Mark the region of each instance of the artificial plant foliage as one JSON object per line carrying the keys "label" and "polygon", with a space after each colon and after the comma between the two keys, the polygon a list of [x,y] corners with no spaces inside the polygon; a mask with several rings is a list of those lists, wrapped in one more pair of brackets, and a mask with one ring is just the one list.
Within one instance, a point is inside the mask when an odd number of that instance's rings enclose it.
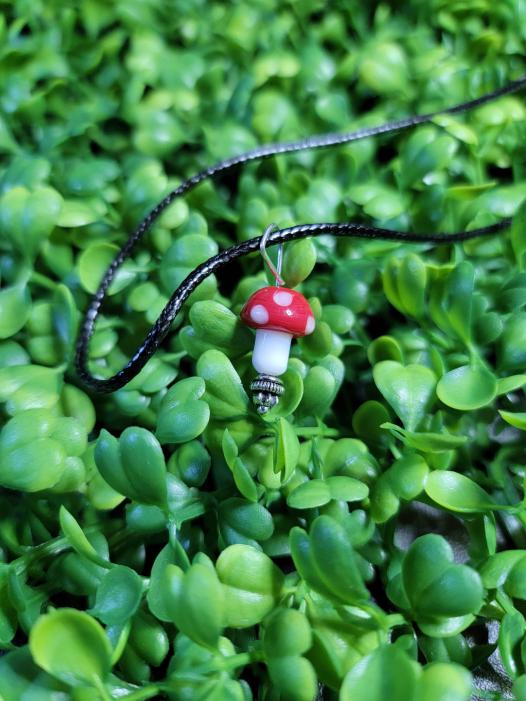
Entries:
{"label": "artificial plant foliage", "polygon": [[524,432],[526,428],[526,255],[525,96],[520,92],[461,115],[442,115],[411,132],[252,163],[218,182],[205,182],[169,209],[112,282],[90,349],[93,371],[103,379],[114,374],[135,351],[176,287],[194,268],[226,246],[261,234],[268,225],[354,220],[389,228],[434,232],[472,229],[512,216],[510,231],[454,246],[319,238],[286,245],[282,275],[308,298],[317,321],[316,332],[294,344],[280,403],[261,419],[250,404],[252,333],[238,319],[248,296],[269,283],[259,255],[248,256],[197,287],[178,316],[163,346],[133,381],[112,395],[94,395],[81,386],[71,364],[80,317],[106,268],[131,228],[179,181],[216,161],[269,141],[296,140],[319,132],[342,131],[435,110],[478,96],[526,73],[523,0],[383,3],[253,0],[243,3],[190,0],[84,0],[80,2],[0,0],[0,149],[3,159],[0,181],[0,696],[3,701],[90,701],[164,699],[171,701],[374,701],[460,701],[526,697],[526,511],[524,505]]}

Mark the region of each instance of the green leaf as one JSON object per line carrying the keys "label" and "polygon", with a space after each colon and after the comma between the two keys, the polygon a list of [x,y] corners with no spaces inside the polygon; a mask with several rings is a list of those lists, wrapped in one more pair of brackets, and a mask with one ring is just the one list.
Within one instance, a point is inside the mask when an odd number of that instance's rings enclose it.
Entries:
{"label": "green leaf", "polygon": [[392,644],[391,646],[382,646],[372,653],[366,656],[345,675],[340,693],[340,701],[385,701],[385,690],[389,689],[389,701],[407,701],[414,698],[416,689],[417,677],[417,668],[401,650]]}
{"label": "green leaf", "polygon": [[346,602],[353,603],[370,595],[364,585],[356,564],[353,551],[348,537],[343,527],[327,516],[320,516],[314,521],[310,533],[311,543],[315,560],[325,584]]}
{"label": "green leaf", "polygon": [[250,331],[231,310],[214,300],[203,300],[193,304],[189,313],[189,317],[198,337],[204,340],[210,345],[220,348],[233,357],[244,355],[252,348],[254,340],[253,335]]}
{"label": "green leaf", "polygon": [[248,412],[249,400],[238,375],[229,359],[222,352],[215,350],[209,350],[202,355],[197,364],[198,375],[204,379],[206,384],[206,392],[205,397],[210,407],[210,412],[215,419],[229,420],[244,415]]}
{"label": "green leaf", "polygon": [[[434,624],[443,617],[451,620],[478,612],[483,602],[483,590],[481,581],[477,572],[468,566],[453,564],[453,551],[445,539],[434,534],[430,534],[417,538],[411,545],[404,558],[402,565],[402,573],[404,589],[420,624],[426,624],[429,619]],[[426,627],[426,634],[436,636],[435,632]]]}
{"label": "green leaf", "polygon": [[292,508],[299,509],[308,509],[322,506],[330,501],[332,497],[330,489],[326,482],[320,479],[314,479],[302,483],[292,490],[287,497],[287,505]]}
{"label": "green leaf", "polygon": [[25,697],[30,701],[55,701],[66,693],[64,684],[48,674],[36,665],[31,657],[31,653],[26,645],[3,654],[0,660],[0,693],[5,701],[19,701]]}
{"label": "green leaf", "polygon": [[311,647],[312,639],[311,626],[305,614],[293,609],[278,608],[271,615],[265,627],[263,641],[263,647],[268,657],[280,657],[303,654]]}
{"label": "green leaf", "polygon": [[207,426],[210,416],[210,409],[207,403],[201,399],[205,391],[205,384],[201,377],[189,377],[177,383],[170,388],[164,397],[158,414],[156,434],[161,444],[170,443],[183,443],[194,439],[202,433]]}
{"label": "green leaf", "polygon": [[[392,304],[403,313],[419,319],[425,311],[425,293],[427,281],[427,272],[426,267],[420,257],[412,252],[402,258],[391,258],[383,275],[384,288],[387,297]],[[392,358],[398,360],[402,358]]]}
{"label": "green leaf", "polygon": [[150,580],[150,586],[147,593],[147,600],[149,608],[153,615],[160,620],[166,622],[170,622],[172,615],[172,606],[168,594],[167,577],[168,565],[175,565],[177,562],[174,550],[169,543],[161,549],[155,560],[151,571]]}
{"label": "green leaf", "polygon": [[284,578],[282,573],[267,555],[248,545],[237,544],[227,547],[220,555],[216,564],[217,574],[224,587],[225,599],[225,617],[224,622],[226,626],[237,628],[245,628],[259,623],[275,606],[280,594]]}
{"label": "green leaf", "polygon": [[435,279],[431,288],[429,309],[433,321],[446,333],[455,335],[465,344],[469,346],[471,339],[474,291],[474,269],[472,264],[467,261],[463,261],[451,269],[440,269],[440,276]]}
{"label": "green leaf", "polygon": [[64,228],[82,227],[96,222],[105,214],[106,209],[103,200],[93,199],[73,199],[64,201],[57,222],[58,225]]}
{"label": "green leaf", "polygon": [[526,214],[526,202],[525,200],[514,215],[510,231],[510,238],[514,254],[518,265],[521,270],[526,269]]}
{"label": "green leaf", "polygon": [[77,334],[77,330],[79,319],[79,312],[73,296],[69,289],[65,285],[61,284],[57,286],[53,296],[53,309],[52,314],[53,328],[60,341],[60,345],[67,360],[72,351]]}
{"label": "green leaf", "polygon": [[458,410],[467,411],[476,409],[487,405],[494,399],[497,393],[497,379],[491,372],[481,365],[466,365],[449,372],[440,379],[436,388],[437,396],[444,404]]}
{"label": "green leaf", "polygon": [[429,474],[429,467],[425,460],[419,455],[415,454],[407,454],[396,460],[393,464],[384,474],[395,494],[399,497],[405,500],[411,500],[418,496],[423,490]]}
{"label": "green leaf", "polygon": [[[94,243],[84,250],[79,257],[77,265],[80,281],[85,290],[91,293],[95,293],[108,267],[119,251],[118,247],[112,244],[106,243]],[[134,273],[129,270],[124,263],[119,269],[114,280],[110,286],[108,294],[113,295],[120,291],[134,280]]]}
{"label": "green leaf", "polygon": [[524,673],[524,665],[521,658],[521,647],[526,630],[526,623],[522,614],[515,610],[506,612],[501,621],[498,638],[498,648],[503,666],[507,673],[513,678],[520,674]]}
{"label": "green leaf", "polygon": [[421,701],[462,701],[469,701],[471,697],[472,687],[472,675],[466,668],[458,664],[443,662],[437,662],[426,667],[417,683],[417,698]]}
{"label": "green leaf", "polygon": [[200,645],[213,648],[217,647],[224,623],[225,607],[225,596],[223,588],[214,569],[204,564],[195,563],[184,573],[173,565],[169,565],[167,575],[172,576],[177,584],[171,588],[172,603],[171,607],[172,619],[180,631]]}
{"label": "green leaf", "polygon": [[374,380],[379,390],[394,410],[409,431],[413,431],[423,419],[425,412],[433,400],[436,381],[434,373],[428,368],[422,365],[413,364],[404,367],[400,363],[393,361],[383,361],[374,366],[373,371]]}
{"label": "green leaf", "polygon": [[98,623],[86,613],[73,609],[63,608],[41,616],[31,631],[29,642],[30,651],[36,663],[53,676],[72,686],[93,685],[99,680],[104,680],[110,671],[112,650],[109,640]]}
{"label": "green leaf", "polygon": [[304,530],[298,527],[293,527],[289,533],[291,555],[298,573],[309,586],[325,596],[330,600],[334,598],[332,590],[327,586],[322,578],[314,556],[313,550],[309,536]]}
{"label": "green leaf", "polygon": [[298,285],[310,275],[316,263],[316,249],[314,243],[309,239],[305,239],[289,243],[285,250],[285,254],[283,260],[282,276],[285,282],[286,286],[294,288]]}
{"label": "green leaf", "polygon": [[8,338],[16,333],[24,326],[29,315],[31,300],[29,289],[24,285],[16,285],[0,290],[0,339]]}
{"label": "green leaf", "polygon": [[115,490],[120,494],[134,498],[136,494],[123,469],[118,440],[103,428],[96,443],[94,455],[95,462],[100,473],[104,480]]}
{"label": "green leaf", "polygon": [[498,412],[505,422],[521,430],[526,430],[526,412],[512,412],[500,410]]}
{"label": "green leaf", "polygon": [[329,489],[332,498],[349,502],[361,501],[367,498],[369,491],[368,486],[362,482],[354,478],[341,475],[343,476],[333,476],[326,478],[325,482]]}
{"label": "green leaf", "polygon": [[467,437],[463,436],[458,436],[445,433],[419,432],[415,432],[407,431],[396,425],[389,422],[382,423],[380,427],[389,430],[391,434],[402,441],[406,446],[423,452],[436,453],[446,452],[457,448],[463,445],[467,442]]}
{"label": "green leaf", "polygon": [[2,451],[0,463],[0,485],[6,488],[29,492],[35,492],[51,488],[59,481],[67,467],[67,455],[61,443],[50,438],[40,438],[10,451]]}
{"label": "green leaf", "polygon": [[224,456],[229,467],[232,472],[235,484],[241,494],[250,501],[256,502],[258,498],[258,493],[256,485],[242,459],[238,457],[238,447],[233,438],[227,429],[225,429],[222,441],[222,447]]}
{"label": "green leaf", "polygon": [[142,580],[136,572],[128,567],[115,565],[102,579],[97,591],[95,605],[90,612],[108,626],[123,625],[136,613],[142,597],[143,587]]}
{"label": "green leaf", "polygon": [[509,393],[514,391],[522,387],[526,384],[526,374],[521,374],[497,379],[497,395],[501,395]]}
{"label": "green leaf", "polygon": [[219,508],[221,534],[228,544],[242,543],[256,545],[260,541],[266,541],[272,536],[274,529],[274,523],[271,513],[261,504],[234,497],[222,501]]}
{"label": "green leaf", "polygon": [[525,576],[526,572],[526,558],[523,557],[515,563],[509,572],[504,585],[504,589],[508,595],[513,598],[524,599],[526,598],[526,580]]}
{"label": "green leaf", "polygon": [[238,447],[234,439],[230,433],[228,429],[225,429],[222,440],[222,448],[225,459],[229,467],[232,469],[236,458],[238,457]]}
{"label": "green leaf", "polygon": [[97,442],[94,455],[97,466],[103,478],[118,492],[141,503],[165,506],[167,497],[166,476],[166,469],[163,452],[157,440],[150,432],[143,428],[129,427],[122,434],[119,441],[103,429]]}
{"label": "green leaf", "polygon": [[84,556],[96,564],[105,567],[110,567],[109,563],[101,558],[93,546],[87,538],[78,522],[63,504],[59,512],[60,526],[66,538],[75,551]]}
{"label": "green leaf", "polygon": [[167,495],[166,480],[166,469],[163,452],[156,438],[148,431],[142,428],[128,427],[122,434],[119,440],[119,448],[124,472],[135,493],[139,495],[138,501],[163,506],[166,502]]}
{"label": "green leaf", "polygon": [[248,470],[241,458],[236,458],[233,463],[232,472],[235,484],[241,494],[250,501],[256,502],[258,498],[258,492],[257,487]]}
{"label": "green leaf", "polygon": [[293,473],[298,461],[300,450],[299,440],[293,427],[285,418],[281,417],[278,421],[274,446],[274,469],[275,473],[282,473],[282,482],[285,483]]}
{"label": "green leaf", "polygon": [[276,418],[281,417],[287,417],[296,410],[302,399],[304,390],[302,377],[298,371],[289,364],[289,368],[280,378],[284,386],[284,393],[280,398],[278,404],[273,407],[266,415],[266,420],[271,421]]}
{"label": "green leaf", "polygon": [[314,668],[310,661],[301,656],[294,655],[279,657],[273,657],[268,660],[267,665],[270,678],[274,687],[280,690],[282,698],[290,699],[290,701],[312,701],[317,694],[318,688],[316,673]]}
{"label": "green leaf", "polygon": [[2,197],[0,201],[0,229],[22,255],[32,259],[37,253],[42,243],[49,235],[57,223],[62,206],[62,198],[57,191],[49,187],[39,186],[31,193],[23,187],[14,187],[8,190]]}
{"label": "green leaf", "polygon": [[327,412],[331,402],[334,397],[337,390],[337,385],[334,376],[327,368],[317,365],[310,369],[307,375],[303,380],[303,396],[298,408],[302,415],[312,416],[321,418]]}
{"label": "green leaf", "polygon": [[0,402],[5,402],[8,414],[13,415],[24,410],[40,408],[51,408],[58,402],[63,379],[61,369],[43,367],[38,365],[19,365],[14,367],[5,367],[0,369]]}
{"label": "green leaf", "polygon": [[432,500],[444,508],[458,513],[481,513],[498,507],[490,495],[475,482],[462,474],[448,471],[435,471],[429,477],[426,483],[425,492]]}
{"label": "green leaf", "polygon": [[499,340],[498,351],[499,367],[505,371],[515,371],[522,372],[526,365],[526,312],[520,311],[511,315],[506,321],[504,330]]}
{"label": "green leaf", "polygon": [[208,475],[211,465],[211,458],[205,447],[198,441],[192,441],[182,446],[175,451],[169,461],[168,468],[171,471],[190,487],[200,487],[205,481]]}
{"label": "green leaf", "polygon": [[486,588],[496,588],[503,585],[509,573],[516,563],[526,557],[526,550],[518,550],[502,551],[491,556],[483,565],[480,571],[483,584]]}
{"label": "green leaf", "polygon": [[369,362],[373,365],[385,360],[392,360],[398,362],[403,362],[403,354],[399,344],[392,336],[380,336],[370,343],[367,350],[367,355]]}

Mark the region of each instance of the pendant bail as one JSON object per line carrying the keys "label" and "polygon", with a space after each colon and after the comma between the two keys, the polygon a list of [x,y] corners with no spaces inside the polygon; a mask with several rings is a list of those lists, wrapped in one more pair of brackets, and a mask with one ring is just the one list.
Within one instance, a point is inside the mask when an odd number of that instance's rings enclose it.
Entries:
{"label": "pendant bail", "polygon": [[284,286],[285,283],[281,275],[283,260],[283,244],[279,244],[278,249],[277,268],[273,263],[266,249],[268,239],[271,233],[275,231],[279,231],[279,229],[275,223],[271,223],[265,230],[261,238],[260,245],[260,251],[265,263],[274,277],[276,286]]}

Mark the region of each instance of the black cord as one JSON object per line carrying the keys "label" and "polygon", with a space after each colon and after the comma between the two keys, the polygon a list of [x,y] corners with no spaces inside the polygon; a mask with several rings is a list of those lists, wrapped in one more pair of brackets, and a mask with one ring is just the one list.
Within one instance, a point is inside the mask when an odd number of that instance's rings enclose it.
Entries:
{"label": "black cord", "polygon": [[[343,134],[326,134],[307,138],[299,141],[266,145],[220,162],[196,174],[182,183],[155,206],[130,236],[108,268],[86,311],[77,342],[75,365],[79,377],[89,387],[98,392],[112,392],[121,388],[134,378],[156,351],[166,336],[175,317],[188,297],[203,280],[224,265],[259,248],[261,237],[257,237],[226,249],[197,267],[177,288],[144,340],[126,366],[110,378],[100,379],[93,376],[88,368],[89,344],[102,303],[119,267],[131,254],[136,245],[170,204],[203,181],[243,164],[280,154],[339,145],[369,137],[399,131],[430,122],[438,115],[462,113],[506,95],[520,90],[526,86],[526,75],[496,90],[477,98],[449,108]],[[268,238],[268,246],[310,236],[329,234],[336,236],[391,240],[410,242],[453,243],[496,233],[509,227],[511,219],[504,219],[493,225],[469,231],[452,233],[422,234],[383,229],[351,222],[306,224],[275,231]]]}

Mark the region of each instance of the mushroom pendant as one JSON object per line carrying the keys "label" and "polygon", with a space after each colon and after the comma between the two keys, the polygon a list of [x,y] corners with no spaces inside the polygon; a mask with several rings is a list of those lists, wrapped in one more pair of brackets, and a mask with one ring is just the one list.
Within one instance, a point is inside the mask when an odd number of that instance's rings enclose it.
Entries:
{"label": "mushroom pendant", "polygon": [[252,357],[252,364],[259,374],[250,386],[258,413],[264,414],[277,404],[284,391],[284,386],[279,378],[287,369],[292,338],[300,337],[313,333],[315,326],[315,319],[309,303],[302,294],[292,289],[277,285],[264,287],[256,292],[248,299],[241,312],[241,319],[249,326],[256,329],[255,344]]}

